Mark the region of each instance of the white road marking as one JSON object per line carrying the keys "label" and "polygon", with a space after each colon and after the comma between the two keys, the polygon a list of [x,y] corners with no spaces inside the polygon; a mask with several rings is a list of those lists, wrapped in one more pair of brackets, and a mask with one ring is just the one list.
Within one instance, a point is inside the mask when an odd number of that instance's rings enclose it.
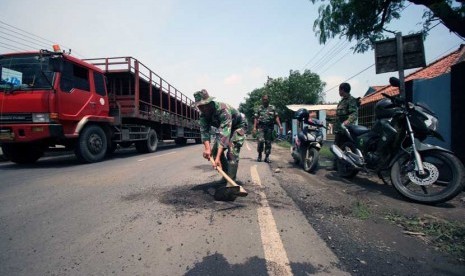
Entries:
{"label": "white road marking", "polygon": [[251,176],[254,183],[260,188],[257,192],[260,198],[260,206],[257,210],[262,242],[263,246],[267,269],[269,275],[293,275],[288,257],[281,239],[273,216],[265,194],[262,190],[263,186],[261,184],[260,178],[257,169],[257,165],[253,165],[251,168]]}
{"label": "white road marking", "polygon": [[160,157],[176,153],[176,151],[175,151],[173,152],[172,152],[164,154],[152,156],[150,157],[137,160],[139,162],[154,158]]}

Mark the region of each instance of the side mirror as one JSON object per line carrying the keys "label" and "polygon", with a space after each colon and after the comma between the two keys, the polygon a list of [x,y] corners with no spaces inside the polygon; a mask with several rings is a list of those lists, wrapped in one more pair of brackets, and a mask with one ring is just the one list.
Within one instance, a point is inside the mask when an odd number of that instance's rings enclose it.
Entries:
{"label": "side mirror", "polygon": [[62,58],[60,57],[50,57],[49,60],[49,67],[51,71],[56,72],[61,72],[63,71],[64,63]]}
{"label": "side mirror", "polygon": [[393,86],[396,87],[400,87],[400,80],[398,78],[392,77],[389,79],[389,83]]}

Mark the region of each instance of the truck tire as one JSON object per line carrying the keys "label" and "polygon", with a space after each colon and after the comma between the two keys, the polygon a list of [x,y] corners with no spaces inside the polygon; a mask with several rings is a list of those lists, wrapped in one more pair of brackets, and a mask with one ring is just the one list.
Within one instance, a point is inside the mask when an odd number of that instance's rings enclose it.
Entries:
{"label": "truck tire", "polygon": [[20,164],[31,164],[37,161],[39,158],[43,156],[44,152],[39,148],[33,145],[21,144],[2,144],[2,150],[6,158],[15,163]]}
{"label": "truck tire", "polygon": [[103,160],[106,154],[107,150],[107,138],[104,131],[100,126],[96,125],[89,125],[84,128],[79,136],[77,144],[75,148],[75,154],[80,161],[86,163],[91,163],[98,162]]}
{"label": "truck tire", "polygon": [[155,130],[151,129],[148,134],[148,139],[143,141],[138,141],[135,143],[136,149],[139,153],[151,153],[156,151],[158,146],[158,139],[157,134]]}

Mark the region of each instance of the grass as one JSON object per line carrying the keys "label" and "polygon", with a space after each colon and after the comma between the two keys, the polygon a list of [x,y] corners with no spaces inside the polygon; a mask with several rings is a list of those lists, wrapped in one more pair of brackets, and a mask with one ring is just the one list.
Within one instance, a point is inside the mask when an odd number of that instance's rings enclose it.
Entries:
{"label": "grass", "polygon": [[276,141],[276,145],[277,145],[284,148],[289,149],[291,148],[291,144],[287,141]]}
{"label": "grass", "polygon": [[[330,147],[324,146],[320,149],[320,153],[319,151],[321,157],[329,159],[332,159],[334,155],[332,153],[329,148]],[[279,146],[288,149],[290,149],[292,145],[287,141],[278,141],[274,142]]]}
{"label": "grass", "polygon": [[421,237],[428,243],[430,243],[437,248],[453,255],[459,256],[461,261],[465,261],[464,257],[465,255],[465,223],[456,221],[449,221],[426,215],[419,217],[409,217],[397,214],[388,213],[385,217],[385,219],[403,228],[404,229],[404,233]]}
{"label": "grass", "polygon": [[352,207],[352,213],[354,217],[364,220],[370,218],[371,214],[371,212],[367,204],[357,201]]}
{"label": "grass", "polygon": [[320,156],[330,159],[332,159],[334,155],[332,153],[329,148],[330,147],[324,146],[320,149]]}

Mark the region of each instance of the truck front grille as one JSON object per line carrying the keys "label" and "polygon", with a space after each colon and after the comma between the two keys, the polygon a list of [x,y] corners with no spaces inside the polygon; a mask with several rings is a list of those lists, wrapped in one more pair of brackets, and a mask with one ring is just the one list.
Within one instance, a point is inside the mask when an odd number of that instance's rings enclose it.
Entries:
{"label": "truck front grille", "polygon": [[0,124],[4,124],[23,123],[32,123],[32,114],[30,113],[2,113],[4,114],[0,114]]}

